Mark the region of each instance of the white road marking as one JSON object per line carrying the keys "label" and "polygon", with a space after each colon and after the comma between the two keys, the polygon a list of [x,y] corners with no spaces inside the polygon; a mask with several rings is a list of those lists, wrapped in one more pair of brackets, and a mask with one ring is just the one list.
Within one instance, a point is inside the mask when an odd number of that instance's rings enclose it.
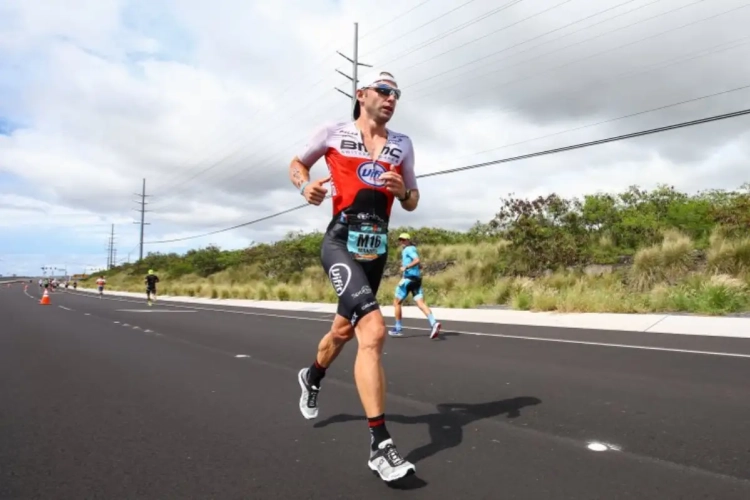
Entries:
{"label": "white road marking", "polygon": [[595,451],[605,451],[609,449],[606,445],[599,443],[594,442],[589,444],[588,444],[587,448],[590,450]]}
{"label": "white road marking", "polygon": [[[597,342],[539,337],[478,332],[455,330],[443,327],[444,331],[466,335],[523,340],[531,341],[550,342],[604,347],[621,348],[652,351],[732,357],[750,359],[750,354],[731,353],[659,347],[633,345],[601,342]],[[332,313],[329,318],[319,318],[279,314],[232,310],[202,307],[190,307],[173,304],[169,304],[170,307],[189,309],[196,311],[220,312],[230,314],[236,314],[280,318],[331,323],[333,317]],[[421,327],[408,327],[409,329],[425,331],[431,331],[431,328]],[[136,303],[132,300],[121,299],[108,299],[118,301]],[[509,326],[499,324],[496,326]]]}
{"label": "white road marking", "polygon": [[90,316],[90,313],[84,313],[85,316]]}
{"label": "white road marking", "polygon": [[114,321],[115,324],[119,324],[121,322],[117,321]]}
{"label": "white road marking", "polygon": [[73,310],[64,306],[57,306],[60,308],[66,310],[71,311]]}
{"label": "white road marking", "polygon": [[239,358],[248,358],[251,356],[243,354],[239,354],[234,357]]}
{"label": "white road marking", "polygon": [[115,311],[121,312],[144,313],[192,313],[196,312],[195,310],[177,311],[170,310],[164,309],[161,310],[157,309],[156,310],[152,309],[142,309],[144,310],[138,309],[119,309]]}
{"label": "white road marking", "polygon": [[596,451],[598,452],[611,450],[614,451],[621,451],[621,447],[612,444],[594,441],[587,443],[587,448],[592,451]]}

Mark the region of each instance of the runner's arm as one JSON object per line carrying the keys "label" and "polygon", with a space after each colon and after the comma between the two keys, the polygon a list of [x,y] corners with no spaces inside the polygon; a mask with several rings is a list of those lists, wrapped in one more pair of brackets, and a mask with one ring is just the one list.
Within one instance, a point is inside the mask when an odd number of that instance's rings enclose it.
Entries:
{"label": "runner's arm", "polygon": [[404,266],[406,270],[407,269],[414,267],[419,265],[421,261],[415,248],[413,247],[412,247],[405,250],[407,252],[407,256],[412,259],[412,260],[409,265]]}
{"label": "runner's arm", "polygon": [[289,167],[289,177],[292,183],[297,189],[301,189],[304,184],[310,181],[310,169],[325,153],[327,145],[326,144],[328,133],[328,126],[323,126],[318,129],[308,141],[302,150],[291,161]]}
{"label": "runner's arm", "polygon": [[406,154],[402,163],[402,176],[408,197],[404,200],[399,200],[403,209],[407,211],[413,211],[417,208],[420,197],[414,168],[415,158],[413,145],[410,141]]}

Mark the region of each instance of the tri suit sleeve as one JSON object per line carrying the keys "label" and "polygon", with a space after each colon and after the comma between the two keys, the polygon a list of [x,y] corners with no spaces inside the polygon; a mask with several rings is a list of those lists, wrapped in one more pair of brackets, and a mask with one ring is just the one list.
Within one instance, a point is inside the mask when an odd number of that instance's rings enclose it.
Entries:
{"label": "tri suit sleeve", "polygon": [[408,147],[402,162],[401,167],[402,176],[406,189],[418,189],[415,171],[415,157],[413,143],[409,139]]}
{"label": "tri suit sleeve", "polygon": [[329,126],[327,124],[317,129],[297,155],[297,159],[304,165],[310,169],[325,153],[327,148],[327,142],[329,131]]}

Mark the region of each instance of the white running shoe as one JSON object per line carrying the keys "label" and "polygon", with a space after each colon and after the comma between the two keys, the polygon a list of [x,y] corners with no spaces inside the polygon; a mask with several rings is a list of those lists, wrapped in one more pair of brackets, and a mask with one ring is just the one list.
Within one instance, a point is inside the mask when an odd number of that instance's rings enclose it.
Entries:
{"label": "white running shoe", "polygon": [[432,328],[429,339],[436,339],[438,336],[441,329],[441,324],[440,322],[436,322],[432,327]]}
{"label": "white running shoe", "polygon": [[318,414],[317,398],[320,390],[319,388],[308,384],[308,376],[309,368],[303,368],[298,374],[298,381],[301,388],[301,395],[299,403],[299,407],[302,414],[306,419],[312,419],[317,418]]}
{"label": "white running shoe", "polygon": [[368,463],[369,468],[375,473],[378,474],[383,481],[388,482],[394,481],[415,473],[416,469],[414,465],[402,458],[395,446],[392,439],[387,439],[380,444],[377,450],[370,452],[370,457]]}

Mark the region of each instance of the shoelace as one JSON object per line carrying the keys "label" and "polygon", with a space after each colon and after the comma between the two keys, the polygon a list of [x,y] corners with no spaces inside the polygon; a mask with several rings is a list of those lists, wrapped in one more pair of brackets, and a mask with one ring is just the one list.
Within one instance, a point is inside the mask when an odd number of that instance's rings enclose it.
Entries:
{"label": "shoelace", "polygon": [[394,445],[387,445],[385,454],[388,460],[393,466],[397,466],[403,464],[404,460],[400,455]]}
{"label": "shoelace", "polygon": [[317,400],[318,392],[317,390],[311,388],[309,391],[308,396],[308,407],[315,407],[316,405]]}

